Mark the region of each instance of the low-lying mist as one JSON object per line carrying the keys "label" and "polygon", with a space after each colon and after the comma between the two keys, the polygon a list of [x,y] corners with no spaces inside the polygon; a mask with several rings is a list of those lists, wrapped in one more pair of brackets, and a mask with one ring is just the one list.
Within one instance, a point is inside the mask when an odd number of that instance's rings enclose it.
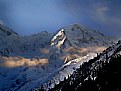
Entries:
{"label": "low-lying mist", "polygon": [[0,66],[7,67],[11,67],[24,66],[33,66],[40,65],[44,65],[49,63],[48,60],[49,59],[43,58],[44,59],[35,58],[29,59],[21,57],[0,57],[1,62],[0,60]]}

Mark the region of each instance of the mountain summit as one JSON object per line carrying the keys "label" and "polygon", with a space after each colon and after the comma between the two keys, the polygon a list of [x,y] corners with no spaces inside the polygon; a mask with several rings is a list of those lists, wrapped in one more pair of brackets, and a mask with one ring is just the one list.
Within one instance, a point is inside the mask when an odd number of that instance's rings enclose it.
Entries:
{"label": "mountain summit", "polygon": [[[80,47],[82,51],[84,47],[84,50],[87,50],[88,47],[89,51],[92,51],[93,47],[103,47],[102,50],[105,46],[106,47],[112,44],[113,44],[112,38],[104,35],[96,31],[85,27],[78,24],[73,24],[64,27],[58,31],[55,35],[53,33],[43,32],[37,33],[39,34],[35,34],[28,36],[21,36],[16,33],[10,29],[2,25],[0,25],[0,39],[1,37],[0,44],[0,50],[2,54],[0,55],[14,56],[18,56],[31,57],[44,55],[39,51],[44,48],[49,50],[51,51],[55,50],[59,52],[61,49],[61,52],[65,52],[77,49],[80,50]],[[58,50],[55,49],[57,48]],[[37,55],[34,55],[35,54]]]}
{"label": "mountain summit", "polygon": [[73,24],[66,26],[59,30],[54,36],[51,40],[51,46],[58,49],[58,52],[62,52],[61,53],[64,59],[69,60],[80,57],[80,56],[84,56],[88,54],[86,53],[99,53],[106,49],[109,46],[113,44],[114,44],[113,38],[108,36],[104,35],[101,33],[95,30],[91,29],[88,28],[78,24]]}
{"label": "mountain summit", "polygon": [[4,37],[9,36],[13,34],[18,34],[7,27],[1,24],[0,25],[0,37],[3,36]]}
{"label": "mountain summit", "polygon": [[105,46],[109,46],[112,42],[113,41],[109,38],[111,37],[106,36],[99,32],[98,32],[95,30],[90,29],[85,27],[78,24],[74,24],[72,25],[66,26],[59,30],[57,34],[55,35],[51,41],[51,45],[54,46],[52,45],[56,45],[56,47],[60,49],[62,46],[66,48],[74,46],[72,47],[84,47],[97,46],[95,45],[99,46],[103,46],[101,45]]}
{"label": "mountain summit", "polygon": [[[97,53],[99,53],[106,49],[108,46],[114,44],[113,38],[108,36],[106,36],[92,29],[90,29],[78,24],[74,24],[63,27],[56,33],[49,33],[45,31],[35,34],[28,36],[21,36],[16,33],[8,28],[2,25],[0,25],[0,82],[1,80],[0,87],[0,91],[11,91],[15,90],[22,91],[28,91],[34,88],[43,84],[52,78],[57,75],[63,79],[64,75],[70,74],[75,68],[79,67],[79,63],[81,64],[86,61],[95,57]],[[65,70],[66,66],[68,68]],[[62,70],[61,72],[59,71]],[[66,73],[68,74],[63,74]],[[57,82],[58,84],[58,79]]]}

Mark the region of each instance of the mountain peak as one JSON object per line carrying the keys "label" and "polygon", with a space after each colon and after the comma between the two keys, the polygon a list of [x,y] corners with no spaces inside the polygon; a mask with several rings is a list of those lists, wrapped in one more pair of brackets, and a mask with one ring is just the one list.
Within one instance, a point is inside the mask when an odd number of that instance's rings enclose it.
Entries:
{"label": "mountain peak", "polygon": [[7,27],[1,24],[0,25],[0,36],[5,36],[3,37],[8,36],[9,36],[13,34],[17,34],[18,36],[18,34]]}
{"label": "mountain peak", "polygon": [[66,26],[59,30],[56,35],[52,38],[51,42],[51,46],[55,46],[54,45],[59,49],[64,45],[66,47],[71,47],[69,46],[78,47],[84,47],[98,45],[102,45],[102,44],[106,46],[108,46],[109,43],[110,45],[109,41],[110,43],[109,39],[110,40],[108,36],[106,36],[99,32],[92,29],[90,29],[78,24],[72,24],[67,26]]}
{"label": "mountain peak", "polygon": [[[85,27],[78,24],[73,24],[64,27],[58,31],[55,35],[53,33],[43,32],[42,32],[28,36],[20,36],[8,28],[2,25],[0,25],[0,73],[0,79],[1,83],[0,87],[0,91],[6,90],[15,90],[22,91],[27,90],[27,91],[31,90],[37,86],[39,86],[42,84],[46,83],[46,81],[48,81],[57,74],[58,76],[58,72],[62,74],[61,76],[64,77],[64,75],[69,75],[69,74],[73,72],[71,71],[80,66],[79,63],[86,62],[90,59],[91,59],[98,53],[103,52],[101,51],[105,49],[105,46],[108,46],[109,44],[113,44],[113,41],[108,37],[94,30]],[[110,56],[112,52],[111,51],[108,55]],[[10,31],[10,34],[6,33]],[[66,74],[63,74],[64,73],[62,72],[66,72]],[[50,40],[51,42],[51,47],[50,44]],[[121,43],[121,41],[118,42]],[[50,83],[52,83],[51,80]]]}

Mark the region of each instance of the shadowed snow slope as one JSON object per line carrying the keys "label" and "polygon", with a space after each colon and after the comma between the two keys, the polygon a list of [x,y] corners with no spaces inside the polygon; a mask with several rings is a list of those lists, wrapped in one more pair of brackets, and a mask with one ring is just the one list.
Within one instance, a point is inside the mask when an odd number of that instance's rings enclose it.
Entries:
{"label": "shadowed snow slope", "polygon": [[[118,90],[120,91],[121,89],[120,84],[121,84],[120,80],[121,66],[121,60],[120,62],[121,56],[121,41],[118,42],[118,43],[108,48],[104,51],[101,53],[96,57],[92,59],[90,58],[91,56],[94,57],[94,55],[88,55],[88,57],[85,57],[84,60],[82,59],[78,59],[78,61],[77,63],[72,61],[71,60],[68,66],[68,63],[64,66],[59,71],[57,75],[53,77],[47,82],[42,85],[42,87],[38,87],[37,90],[42,91],[71,91],[90,91],[88,90],[95,91],[100,91],[109,90],[114,91]],[[81,61],[82,60],[83,60],[83,62]]]}
{"label": "shadowed snow slope", "polygon": [[[72,25],[66,26],[61,29],[55,33],[49,33],[45,31],[37,34],[35,34],[28,36],[21,36],[10,29],[2,25],[0,25],[0,91],[7,91],[7,90],[11,91],[15,90],[24,91],[28,91],[43,84],[45,82],[46,82],[54,76],[58,76],[58,72],[63,80],[63,75],[66,75],[72,73],[73,71],[72,67],[76,68],[76,66],[78,67],[76,64],[77,62],[81,64],[84,61],[89,61],[86,59],[90,59],[96,55],[95,53],[100,53],[110,45],[114,44],[114,38],[107,36],[104,35],[94,30],[85,27],[78,24],[74,24]],[[68,67],[65,65],[71,65],[66,69],[68,70],[63,70],[66,72],[60,72],[61,69],[62,71],[64,67]]]}

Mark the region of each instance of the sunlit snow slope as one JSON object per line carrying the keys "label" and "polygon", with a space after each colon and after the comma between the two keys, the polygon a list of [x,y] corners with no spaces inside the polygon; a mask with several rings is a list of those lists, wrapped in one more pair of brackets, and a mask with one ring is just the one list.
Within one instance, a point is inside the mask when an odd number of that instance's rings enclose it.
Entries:
{"label": "sunlit snow slope", "polygon": [[64,74],[59,76],[63,79],[63,75],[66,75],[71,72],[72,74],[73,70],[71,71],[72,67],[78,67],[78,66],[74,64],[78,62],[81,64],[83,61],[83,59],[88,59],[93,58],[96,54],[101,52],[105,49],[110,45],[114,44],[114,40],[116,39],[102,34],[92,29],[90,29],[78,24],[74,24],[66,26],[60,29],[55,33],[49,33],[45,31],[35,34],[28,36],[21,36],[5,26],[0,24],[0,91],[4,91],[8,90],[11,91],[15,90],[22,91],[27,91],[39,86],[43,84],[53,77],[58,76],[58,72],[68,65],[70,65],[68,69],[64,71],[68,71],[61,74]]}

